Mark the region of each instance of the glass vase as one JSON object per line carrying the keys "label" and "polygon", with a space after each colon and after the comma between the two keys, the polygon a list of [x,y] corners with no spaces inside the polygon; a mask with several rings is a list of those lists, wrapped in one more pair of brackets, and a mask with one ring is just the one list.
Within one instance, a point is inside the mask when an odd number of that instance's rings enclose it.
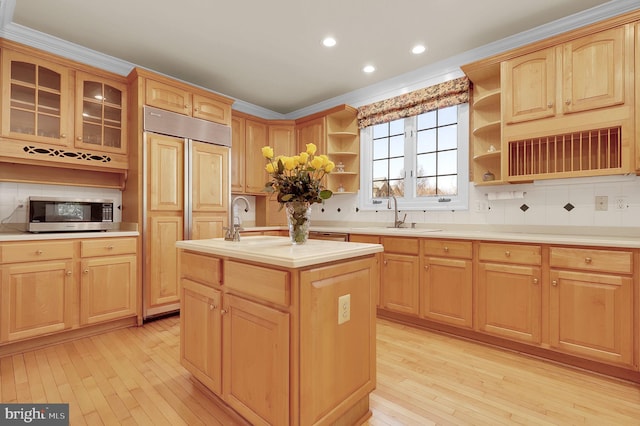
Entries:
{"label": "glass vase", "polygon": [[292,244],[297,245],[303,244],[308,240],[310,223],[311,205],[308,201],[293,201],[285,204],[289,230],[290,239]]}

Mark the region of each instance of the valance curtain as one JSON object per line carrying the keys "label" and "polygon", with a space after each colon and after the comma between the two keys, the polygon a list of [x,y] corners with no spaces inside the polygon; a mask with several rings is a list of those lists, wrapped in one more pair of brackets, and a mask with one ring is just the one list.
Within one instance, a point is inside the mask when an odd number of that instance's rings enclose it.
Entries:
{"label": "valance curtain", "polygon": [[420,114],[437,109],[460,104],[468,102],[470,85],[468,77],[461,77],[456,79],[381,101],[359,107],[357,116],[359,128],[362,128]]}

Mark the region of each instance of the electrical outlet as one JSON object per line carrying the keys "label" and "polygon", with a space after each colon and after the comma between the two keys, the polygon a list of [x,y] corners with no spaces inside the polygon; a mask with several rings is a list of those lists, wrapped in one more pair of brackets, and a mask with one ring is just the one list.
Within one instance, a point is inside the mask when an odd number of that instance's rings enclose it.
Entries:
{"label": "electrical outlet", "polygon": [[596,196],[595,199],[595,210],[598,211],[607,211],[608,209],[608,196]]}
{"label": "electrical outlet", "polygon": [[342,324],[350,320],[350,294],[346,294],[338,298],[338,324]]}
{"label": "electrical outlet", "polygon": [[615,210],[625,210],[629,208],[628,201],[626,196],[619,196],[615,197],[614,202]]}
{"label": "electrical outlet", "polygon": [[478,200],[475,205],[475,211],[481,213],[487,213],[489,210],[489,206],[487,202],[482,201]]}

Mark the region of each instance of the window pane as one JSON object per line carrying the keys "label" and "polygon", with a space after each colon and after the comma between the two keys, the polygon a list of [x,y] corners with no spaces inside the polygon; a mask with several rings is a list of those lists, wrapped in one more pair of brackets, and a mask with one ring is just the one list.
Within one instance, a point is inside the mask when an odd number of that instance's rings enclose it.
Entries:
{"label": "window pane", "polygon": [[404,179],[401,179],[397,180],[391,180],[389,183],[392,194],[396,196],[397,197],[404,197]]}
{"label": "window pane", "polygon": [[417,156],[417,177],[430,176],[436,176],[436,153],[431,153],[429,154],[423,154]]}
{"label": "window pane", "polygon": [[393,179],[404,178],[404,158],[395,158],[389,160],[389,178]]}
{"label": "window pane", "polygon": [[390,129],[390,135],[404,135],[404,119],[398,119],[400,120],[396,120],[389,123]]}
{"label": "window pane", "polygon": [[444,176],[438,178],[438,186],[437,190],[439,195],[457,195],[457,176],[453,175],[454,176]]}
{"label": "window pane", "polygon": [[373,162],[373,180],[385,179],[389,178],[388,177],[388,160],[384,159],[382,160],[377,160]]}
{"label": "window pane", "polygon": [[375,139],[385,137],[389,135],[388,131],[389,127],[388,128],[388,123],[382,123],[384,124],[380,124],[373,126],[373,138]]}
{"label": "window pane", "polygon": [[438,125],[441,126],[449,124],[457,123],[457,106],[453,106],[451,107],[445,108],[438,110]]}
{"label": "window pane", "polygon": [[429,178],[421,178],[417,179],[416,186],[416,192],[418,197],[431,196],[436,194],[436,177],[431,177]]}
{"label": "window pane", "polygon": [[390,149],[389,157],[397,157],[404,156],[404,135],[397,136],[391,137],[389,141]]}
{"label": "window pane", "polygon": [[438,128],[438,149],[441,150],[453,149],[457,147],[457,125],[449,125],[451,126],[442,127]]}
{"label": "window pane", "polygon": [[375,160],[389,157],[388,156],[388,141],[387,137],[382,139],[374,140],[373,143],[373,159]]}
{"label": "window pane", "polygon": [[457,150],[438,152],[438,175],[442,175],[457,174]]}
{"label": "window pane", "polygon": [[417,128],[419,130],[436,127],[436,110],[418,115],[418,119]]}
{"label": "window pane", "polygon": [[417,152],[419,153],[432,152],[436,150],[436,129],[431,129],[429,130],[419,131],[417,135],[418,138],[417,143]]}

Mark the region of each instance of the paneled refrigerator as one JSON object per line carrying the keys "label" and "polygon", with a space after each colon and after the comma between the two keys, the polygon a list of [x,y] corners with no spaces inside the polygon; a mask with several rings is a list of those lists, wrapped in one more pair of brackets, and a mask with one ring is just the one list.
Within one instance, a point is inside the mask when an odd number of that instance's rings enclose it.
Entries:
{"label": "paneled refrigerator", "polygon": [[227,226],[230,197],[230,173],[229,169],[231,138],[231,127],[151,107],[144,106],[143,191],[143,270],[142,274],[143,318],[147,319],[179,310],[180,292],[175,242],[180,240],[213,238],[223,236],[223,227]]}

